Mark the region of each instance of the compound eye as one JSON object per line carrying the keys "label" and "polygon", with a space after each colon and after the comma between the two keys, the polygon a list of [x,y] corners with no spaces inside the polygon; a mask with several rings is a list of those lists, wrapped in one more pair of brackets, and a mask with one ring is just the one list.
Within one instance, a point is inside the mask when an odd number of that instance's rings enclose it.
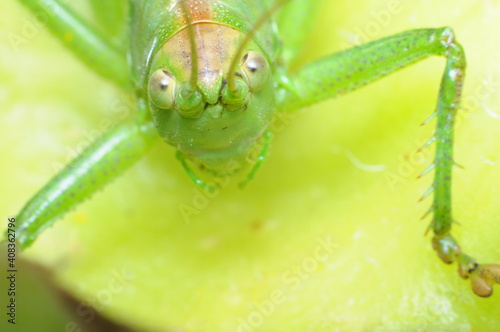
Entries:
{"label": "compound eye", "polygon": [[148,90],[149,97],[152,103],[159,108],[164,109],[172,109],[174,104],[175,96],[174,97],[175,89],[175,80],[172,75],[168,72],[164,70],[159,69],[152,74],[149,81]]}
{"label": "compound eye", "polygon": [[263,88],[268,81],[271,73],[269,65],[263,55],[257,52],[251,51],[243,56],[242,61],[241,67],[245,77],[249,85],[251,91],[255,92]]}

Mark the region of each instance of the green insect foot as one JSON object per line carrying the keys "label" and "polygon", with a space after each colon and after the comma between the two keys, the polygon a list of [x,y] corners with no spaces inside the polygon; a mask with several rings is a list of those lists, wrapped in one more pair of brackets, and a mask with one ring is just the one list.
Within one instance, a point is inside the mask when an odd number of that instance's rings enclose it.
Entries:
{"label": "green insect foot", "polygon": [[464,279],[471,279],[471,287],[474,293],[481,297],[488,297],[492,295],[494,283],[500,284],[500,264],[478,264],[476,260],[462,252],[460,247],[455,239],[448,233],[441,235],[435,235],[432,240],[432,244],[434,249],[443,262],[450,264],[454,262],[458,262],[458,274]]}

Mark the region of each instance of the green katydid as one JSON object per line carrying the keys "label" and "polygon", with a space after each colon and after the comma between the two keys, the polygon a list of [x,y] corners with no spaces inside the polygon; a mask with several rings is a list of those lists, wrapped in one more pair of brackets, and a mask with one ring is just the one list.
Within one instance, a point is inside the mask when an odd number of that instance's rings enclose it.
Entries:
{"label": "green katydid", "polygon": [[[23,209],[18,216],[18,241],[23,248],[29,246],[44,229],[141,157],[159,136],[179,149],[179,158],[195,183],[208,189],[205,179],[245,171],[250,180],[265,157],[270,134],[268,127],[277,112],[289,112],[348,92],[405,66],[432,55],[444,56],[447,60],[435,115],[438,121],[436,133],[428,143],[436,143],[436,160],[425,172],[435,170],[433,187],[434,199],[430,212],[434,216],[430,227],[434,233],[433,246],[442,260],[448,263],[457,262],[461,277],[472,278],[473,291],[482,297],[492,294],[492,285],[500,280],[500,265],[477,264],[475,260],[464,254],[450,233],[452,223],[451,204],[451,170],[454,163],[452,154],[454,118],[459,106],[465,71],[465,54],[449,28],[415,30],[402,33],[323,58],[307,65],[292,76],[287,75],[287,64],[296,52],[295,48],[305,37],[304,33],[287,33],[290,44],[281,45],[268,16],[273,12],[269,8],[285,2],[262,1],[258,3],[243,1],[225,5],[208,1],[185,1],[187,10],[183,9],[184,2],[160,1],[130,1],[131,22],[130,33],[130,50],[128,54],[90,27],[74,13],[53,0],[34,1],[22,0],[33,12],[46,11],[49,15],[48,27],[74,52],[96,72],[134,94],[136,99],[137,115],[135,122],[125,123],[107,133],[44,187]],[[292,29],[294,25],[285,17],[302,18],[308,2],[295,0],[283,5],[288,14],[279,21],[278,30]],[[253,164],[246,162],[256,145],[259,149],[258,162]],[[254,25],[261,18],[262,26]]]}

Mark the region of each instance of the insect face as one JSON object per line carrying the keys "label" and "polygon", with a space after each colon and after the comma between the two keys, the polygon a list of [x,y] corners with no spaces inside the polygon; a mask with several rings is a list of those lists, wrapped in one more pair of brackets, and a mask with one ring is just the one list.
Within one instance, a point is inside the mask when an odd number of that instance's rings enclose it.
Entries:
{"label": "insect face", "polygon": [[[239,69],[230,74],[230,64],[244,38],[244,34],[232,28],[218,24],[200,23],[193,26],[194,36],[203,36],[203,39],[196,38],[196,49],[193,53],[186,28],[168,40],[160,49],[152,61],[148,85],[149,106],[158,131],[165,141],[174,146],[187,156],[200,162],[213,173],[226,172],[229,161],[242,163],[268,126],[274,114],[274,97],[272,90],[271,69],[268,62],[257,45],[250,42],[242,53]],[[235,75],[235,87],[231,90],[227,82],[229,75]],[[192,67],[198,65],[195,84],[191,84],[193,72]]]}

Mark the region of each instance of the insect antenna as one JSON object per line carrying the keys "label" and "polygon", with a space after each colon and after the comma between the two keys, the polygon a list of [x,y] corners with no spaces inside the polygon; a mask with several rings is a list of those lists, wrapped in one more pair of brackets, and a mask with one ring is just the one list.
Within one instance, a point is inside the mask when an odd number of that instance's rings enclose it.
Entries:
{"label": "insect antenna", "polygon": [[240,60],[244,48],[248,43],[254,36],[256,32],[263,24],[267,22],[270,18],[276,11],[290,0],[276,0],[270,8],[269,8],[262,14],[253,27],[246,35],[238,49],[230,65],[228,75],[228,87],[231,92],[235,92],[237,90],[235,76],[236,68]]}
{"label": "insect antenna", "polygon": [[190,14],[186,4],[187,0],[185,0],[180,3],[182,8],[187,25],[187,30],[190,43],[191,53],[191,74],[188,87],[189,87],[189,91],[195,91],[196,89],[198,78],[198,60],[197,49],[195,39],[194,30]]}

